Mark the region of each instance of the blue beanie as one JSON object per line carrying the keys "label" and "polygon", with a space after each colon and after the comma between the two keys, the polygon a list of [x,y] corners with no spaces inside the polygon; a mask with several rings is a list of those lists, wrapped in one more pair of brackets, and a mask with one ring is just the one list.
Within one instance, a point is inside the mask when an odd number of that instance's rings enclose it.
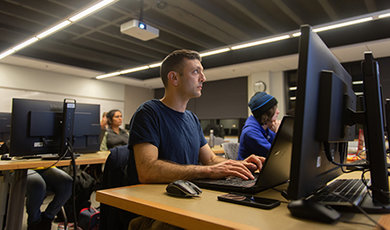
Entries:
{"label": "blue beanie", "polygon": [[272,96],[264,92],[258,92],[254,95],[253,95],[248,104],[248,105],[252,112],[255,117],[261,115],[270,109],[277,104],[277,100]]}

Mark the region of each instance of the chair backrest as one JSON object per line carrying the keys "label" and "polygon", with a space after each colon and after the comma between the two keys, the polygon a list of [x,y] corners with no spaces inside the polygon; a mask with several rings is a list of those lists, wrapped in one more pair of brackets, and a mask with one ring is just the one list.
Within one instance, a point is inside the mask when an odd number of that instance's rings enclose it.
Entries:
{"label": "chair backrest", "polygon": [[224,139],[220,137],[215,137],[214,140],[214,145],[222,145],[224,143]]}
{"label": "chair backrest", "polygon": [[228,159],[232,159],[236,160],[238,157],[239,143],[222,143],[222,146],[224,150],[226,158]]}

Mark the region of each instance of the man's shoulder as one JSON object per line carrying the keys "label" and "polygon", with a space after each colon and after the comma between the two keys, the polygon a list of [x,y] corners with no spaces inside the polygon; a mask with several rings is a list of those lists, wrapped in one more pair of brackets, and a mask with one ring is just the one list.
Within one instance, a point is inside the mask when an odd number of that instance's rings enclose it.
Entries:
{"label": "man's shoulder", "polygon": [[158,106],[161,102],[159,100],[155,99],[150,99],[152,100],[149,100],[143,103],[140,107],[151,107],[149,106],[153,107]]}
{"label": "man's shoulder", "polygon": [[160,103],[162,103],[158,100],[154,99],[150,100],[149,100],[145,102],[139,106],[136,112],[145,111],[155,111],[160,109]]}

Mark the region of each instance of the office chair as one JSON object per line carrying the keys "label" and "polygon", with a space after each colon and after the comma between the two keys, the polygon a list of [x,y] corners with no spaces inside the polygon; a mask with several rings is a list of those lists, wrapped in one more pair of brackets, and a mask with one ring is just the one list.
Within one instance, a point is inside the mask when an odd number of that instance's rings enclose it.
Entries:
{"label": "office chair", "polygon": [[231,159],[236,160],[238,157],[239,143],[222,143],[222,147],[223,147],[225,153],[225,157],[228,159]]}

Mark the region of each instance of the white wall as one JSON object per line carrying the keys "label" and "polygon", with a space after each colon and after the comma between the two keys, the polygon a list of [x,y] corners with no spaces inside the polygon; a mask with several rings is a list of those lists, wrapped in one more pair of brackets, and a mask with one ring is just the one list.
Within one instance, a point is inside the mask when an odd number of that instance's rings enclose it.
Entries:
{"label": "white wall", "polygon": [[[278,108],[280,111],[279,119],[281,119],[286,113],[285,89],[285,83],[284,76],[283,72],[257,72],[259,73],[254,73],[248,76],[248,102],[254,93],[254,91],[253,87],[254,83],[261,80],[261,81],[265,82],[266,86],[266,93],[267,93],[275,97],[278,101]],[[248,106],[248,113],[250,116],[251,112]]]}
{"label": "white wall", "polygon": [[138,87],[126,85],[125,88],[125,106],[123,122],[127,125],[130,121],[132,116],[136,111],[139,106],[144,102],[146,101],[154,98],[154,91],[153,89],[149,89]]}

